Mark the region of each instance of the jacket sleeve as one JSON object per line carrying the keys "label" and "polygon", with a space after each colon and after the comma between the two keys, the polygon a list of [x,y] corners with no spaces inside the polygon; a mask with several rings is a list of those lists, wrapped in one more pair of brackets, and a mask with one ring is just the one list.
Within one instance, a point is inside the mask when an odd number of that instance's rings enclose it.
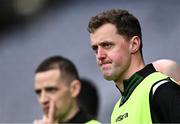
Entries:
{"label": "jacket sleeve", "polygon": [[153,123],[180,123],[180,86],[176,83],[170,79],[164,83],[157,85],[154,91],[152,89],[150,100],[151,115]]}

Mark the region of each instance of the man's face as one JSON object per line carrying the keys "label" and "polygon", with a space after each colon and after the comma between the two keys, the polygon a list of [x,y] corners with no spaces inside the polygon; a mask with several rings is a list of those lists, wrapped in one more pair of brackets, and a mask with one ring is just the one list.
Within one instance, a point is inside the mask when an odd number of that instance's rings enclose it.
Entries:
{"label": "man's face", "polygon": [[60,118],[64,118],[68,112],[71,108],[72,104],[72,99],[70,90],[69,86],[70,87],[65,81],[61,79],[61,75],[59,70],[55,69],[53,70],[51,70],[43,72],[37,73],[35,76],[35,91],[37,95],[38,100],[40,104],[45,115],[48,116],[48,113],[51,106],[50,105],[51,102],[54,102],[54,106],[55,112],[54,116],[57,117],[57,116]]}
{"label": "man's face", "polygon": [[94,50],[96,58],[97,63],[104,76],[107,80],[112,80],[117,81],[124,76],[125,76],[127,70],[130,63],[131,56],[129,46],[130,48],[129,42],[125,40],[125,38],[117,33],[117,29],[116,28],[113,24],[107,23],[98,28],[94,33],[90,34],[91,44],[93,50]]}

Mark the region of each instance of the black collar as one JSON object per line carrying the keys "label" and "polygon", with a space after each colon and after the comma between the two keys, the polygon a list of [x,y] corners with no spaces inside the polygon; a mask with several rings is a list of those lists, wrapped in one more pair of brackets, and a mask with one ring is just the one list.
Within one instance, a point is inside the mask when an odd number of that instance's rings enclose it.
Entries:
{"label": "black collar", "polygon": [[87,122],[91,120],[91,118],[84,110],[80,109],[72,119],[71,119],[67,122],[65,123],[83,123]]}
{"label": "black collar", "polygon": [[123,103],[124,105],[125,100],[126,102],[127,100],[133,91],[142,80],[150,74],[154,72],[156,72],[156,71],[153,65],[151,64],[149,64],[142,69],[134,74],[128,79],[123,81],[124,87],[124,92],[121,92],[120,90],[122,97],[122,101],[121,99],[120,107]]}

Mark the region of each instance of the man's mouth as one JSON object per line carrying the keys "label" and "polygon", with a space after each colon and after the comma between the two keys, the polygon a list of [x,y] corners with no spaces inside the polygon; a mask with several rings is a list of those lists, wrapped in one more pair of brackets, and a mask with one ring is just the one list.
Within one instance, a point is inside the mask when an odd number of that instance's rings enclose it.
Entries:
{"label": "man's mouth", "polygon": [[110,65],[110,63],[105,63],[100,66],[102,70],[105,70],[109,69]]}
{"label": "man's mouth", "polygon": [[101,66],[110,64],[110,62],[106,61],[102,62],[99,62],[100,67]]}

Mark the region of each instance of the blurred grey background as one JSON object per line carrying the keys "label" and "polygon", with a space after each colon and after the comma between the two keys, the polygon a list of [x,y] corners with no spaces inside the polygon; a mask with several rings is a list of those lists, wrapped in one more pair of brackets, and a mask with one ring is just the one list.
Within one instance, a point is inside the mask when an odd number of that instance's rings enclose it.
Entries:
{"label": "blurred grey background", "polygon": [[38,64],[44,59],[50,56],[59,54],[67,57],[75,63],[82,77],[87,77],[93,80],[99,91],[100,97],[99,120],[104,123],[108,123],[110,119],[110,114],[114,105],[120,96],[119,92],[116,88],[113,82],[109,82],[103,79],[103,77],[97,67],[94,54],[90,47],[89,35],[87,31],[87,25],[90,18],[98,13],[111,8],[118,8],[127,9],[139,18],[142,27],[143,39],[143,50],[145,62],[149,63],[155,60],[164,58],[168,59],[172,59],[180,63],[180,1],[178,0],[151,0],[153,1],[144,0],[75,0],[0,0],[0,122],[30,123],[37,118],[41,118],[42,113],[36,98],[33,87],[34,87],[34,71]]}

